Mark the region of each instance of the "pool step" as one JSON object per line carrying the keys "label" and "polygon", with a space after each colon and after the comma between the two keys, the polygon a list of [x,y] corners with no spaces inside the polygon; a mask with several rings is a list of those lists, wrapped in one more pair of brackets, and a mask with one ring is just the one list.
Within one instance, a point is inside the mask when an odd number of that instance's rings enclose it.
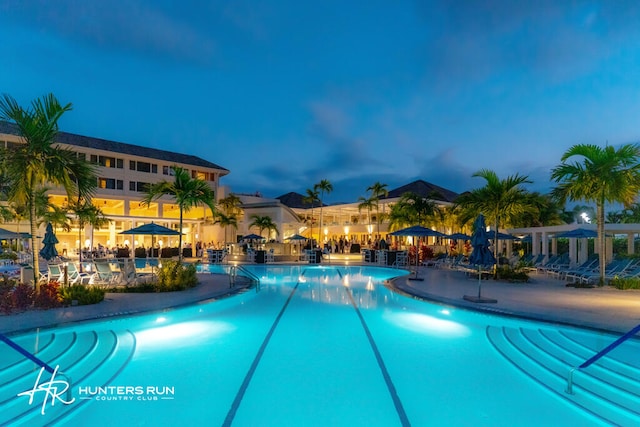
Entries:
{"label": "pool step", "polygon": [[[59,371],[65,374],[71,384],[72,396],[76,399],[74,403],[66,405],[58,401],[52,406],[50,398],[45,408],[45,415],[41,414],[44,392],[36,393],[33,404],[29,405],[29,396],[18,396],[18,393],[32,389],[40,371],[39,367],[29,360],[25,363],[16,361],[13,357],[6,359],[2,357],[2,365],[7,366],[11,373],[10,377],[0,385],[0,426],[9,425],[23,425],[48,424],[60,420],[81,409],[88,401],[79,399],[78,386],[104,386],[113,381],[130,360],[135,350],[135,337],[128,331],[119,332],[111,331],[97,332],[88,331],[79,333],[53,334],[49,337],[51,342],[35,355],[53,368],[59,365]],[[41,382],[50,380],[51,374],[44,371]],[[64,380],[58,374],[55,380]],[[0,365],[0,372],[3,372],[2,379],[6,378]],[[28,347],[23,340],[20,344]],[[67,396],[61,396],[64,400]],[[41,334],[39,340],[43,339]]]}
{"label": "pool step", "polygon": [[[566,394],[568,372],[571,368],[579,365],[598,351],[587,346],[588,339],[576,340],[576,336],[572,336],[547,330],[488,326],[486,332],[489,340],[499,352],[517,368],[544,387],[606,422],[618,425],[638,425],[640,418],[640,407],[637,403],[640,399],[640,365],[626,363],[613,359],[604,359],[588,368],[574,374],[574,394]],[[629,361],[628,357],[622,356],[625,361]]]}

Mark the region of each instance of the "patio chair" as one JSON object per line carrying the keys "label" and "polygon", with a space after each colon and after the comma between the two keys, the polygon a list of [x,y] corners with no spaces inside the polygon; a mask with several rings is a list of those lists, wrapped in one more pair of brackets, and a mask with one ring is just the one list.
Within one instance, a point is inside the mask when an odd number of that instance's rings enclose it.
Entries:
{"label": "patio chair", "polygon": [[273,263],[275,260],[275,252],[273,248],[266,252],[266,257],[265,261],[269,263],[269,262]]}
{"label": "patio chair", "polygon": [[141,273],[137,271],[135,264],[131,259],[124,258],[119,260],[120,275],[119,276],[119,284],[123,284],[127,286],[135,285],[143,283],[149,283],[154,279],[154,275],[151,273]]}
{"label": "patio chair", "polygon": [[89,284],[112,285],[117,285],[120,281],[121,272],[117,268],[113,268],[111,263],[106,260],[93,260],[93,266],[94,274],[92,275]]}
{"label": "patio chair", "polygon": [[402,267],[407,266],[408,256],[408,255],[407,251],[401,251],[396,253],[396,259],[394,265],[396,267]]}
{"label": "patio chair", "polygon": [[87,273],[83,272],[81,273],[78,269],[75,263],[69,262],[67,264],[67,272],[68,282],[71,284],[88,284],[91,279],[91,275]]}
{"label": "patio chair", "polygon": [[62,282],[64,278],[63,275],[63,268],[61,264],[55,264],[47,264],[47,273],[40,273],[39,279],[40,283],[45,283],[53,281]]}

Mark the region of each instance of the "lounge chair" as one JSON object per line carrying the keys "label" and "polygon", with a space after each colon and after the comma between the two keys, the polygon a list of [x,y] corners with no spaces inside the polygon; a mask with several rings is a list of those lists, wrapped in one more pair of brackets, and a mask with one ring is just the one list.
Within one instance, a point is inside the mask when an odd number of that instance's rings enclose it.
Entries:
{"label": "lounge chair", "polygon": [[124,258],[119,261],[120,272],[119,283],[128,286],[135,285],[143,283],[148,283],[152,281],[155,276],[151,273],[139,273],[136,268],[135,264],[131,259]]}
{"label": "lounge chair", "polygon": [[76,266],[75,263],[69,262],[67,265],[67,270],[68,282],[71,284],[88,284],[91,279],[91,275],[87,273],[83,272],[81,273]]}
{"label": "lounge chair", "polygon": [[62,264],[57,264],[51,263],[53,264],[47,264],[47,273],[41,273],[39,279],[40,283],[47,283],[52,281],[61,282],[64,280],[63,273],[63,268]]}
{"label": "lounge chair", "polygon": [[116,268],[112,268],[112,264],[106,260],[93,260],[93,266],[94,274],[92,275],[89,284],[111,285],[109,286],[116,285],[120,282],[121,272]]}

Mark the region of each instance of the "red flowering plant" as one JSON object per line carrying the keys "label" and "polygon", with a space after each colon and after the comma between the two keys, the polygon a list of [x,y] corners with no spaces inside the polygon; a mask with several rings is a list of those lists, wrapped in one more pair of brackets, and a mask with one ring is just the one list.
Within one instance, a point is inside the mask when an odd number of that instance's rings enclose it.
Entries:
{"label": "red flowering plant", "polygon": [[35,298],[35,307],[46,309],[60,307],[62,304],[62,298],[59,292],[60,284],[56,281],[50,281],[40,286],[40,292]]}

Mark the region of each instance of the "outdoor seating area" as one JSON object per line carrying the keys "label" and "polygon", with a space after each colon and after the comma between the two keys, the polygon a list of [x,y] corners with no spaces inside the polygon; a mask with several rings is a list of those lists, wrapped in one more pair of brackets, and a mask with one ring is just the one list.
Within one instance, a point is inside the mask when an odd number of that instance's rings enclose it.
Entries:
{"label": "outdoor seating area", "polygon": [[404,250],[384,250],[362,249],[363,262],[367,263],[371,263],[383,266],[400,267],[404,267],[408,265],[408,251]]}

